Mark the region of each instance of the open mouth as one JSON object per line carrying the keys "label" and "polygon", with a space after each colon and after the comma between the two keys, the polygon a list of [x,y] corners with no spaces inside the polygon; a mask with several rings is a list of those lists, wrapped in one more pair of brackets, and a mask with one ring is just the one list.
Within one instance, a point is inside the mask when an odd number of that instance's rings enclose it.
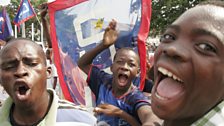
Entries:
{"label": "open mouth", "polygon": [[23,83],[18,83],[18,81],[15,89],[16,91],[16,96],[19,100],[23,100],[27,99],[30,93],[30,89],[27,84]]}
{"label": "open mouth", "polygon": [[26,93],[29,89],[30,88],[24,85],[20,85],[18,88],[19,94],[21,95],[25,95]]}
{"label": "open mouth", "polygon": [[181,83],[183,83],[183,80],[182,80],[178,77],[169,71],[164,68],[160,67],[159,66],[158,70],[162,75],[160,79],[160,81],[165,78],[168,77],[172,78],[172,79]]}
{"label": "open mouth", "polygon": [[155,95],[158,99],[163,100],[167,100],[177,97],[184,91],[184,87],[183,83],[184,83],[182,79],[181,79],[176,75],[164,68],[160,67],[158,69],[159,75],[159,79],[158,84],[156,88],[156,92]]}
{"label": "open mouth", "polygon": [[128,80],[128,76],[125,74],[120,74],[118,75],[120,86],[125,86],[125,84],[126,84]]}

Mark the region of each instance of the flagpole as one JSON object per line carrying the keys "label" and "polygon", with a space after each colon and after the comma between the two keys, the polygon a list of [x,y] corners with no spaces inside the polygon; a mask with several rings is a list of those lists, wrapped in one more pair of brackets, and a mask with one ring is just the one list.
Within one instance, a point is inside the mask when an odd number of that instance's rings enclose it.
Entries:
{"label": "flagpole", "polygon": [[17,38],[17,27],[18,26],[14,25],[15,26],[14,31],[15,29],[15,38]]}
{"label": "flagpole", "polygon": [[23,22],[22,25],[22,37],[25,38],[26,38],[25,27],[25,22]]}
{"label": "flagpole", "polygon": [[34,40],[34,23],[32,23],[31,26],[31,36],[33,42]]}
{"label": "flagpole", "polygon": [[37,16],[37,13],[36,16],[35,16],[40,26],[41,26],[41,23]]}

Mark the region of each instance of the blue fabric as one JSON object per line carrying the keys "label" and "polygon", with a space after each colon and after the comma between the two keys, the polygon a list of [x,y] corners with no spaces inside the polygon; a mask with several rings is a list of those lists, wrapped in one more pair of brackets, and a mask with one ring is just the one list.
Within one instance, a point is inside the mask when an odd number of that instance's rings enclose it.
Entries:
{"label": "blue fabric", "polygon": [[[100,70],[100,69],[94,66],[93,66],[90,74],[88,83],[90,87],[90,88],[95,95],[96,97],[96,105],[98,105],[104,103],[108,103],[118,107],[133,116],[140,122],[138,117],[137,112],[138,108],[144,105],[149,105],[149,99],[136,87],[130,92],[127,94],[119,98],[115,97],[112,92],[112,75]],[[98,121],[104,121],[111,125],[112,126],[129,126],[129,124],[121,118],[108,116],[104,115],[98,115],[98,118],[97,116]]]}
{"label": "blue fabric", "polygon": [[0,39],[5,40],[6,40],[7,37],[12,36],[13,36],[13,31],[10,20],[8,13],[7,14],[6,9],[4,6],[1,13],[0,11]]}
{"label": "blue fabric", "polygon": [[32,5],[31,5],[29,0],[23,0],[20,2],[20,6],[19,6],[17,14],[14,19],[14,23],[17,25],[19,25],[26,21],[32,17],[36,15],[33,8],[32,9]]}
{"label": "blue fabric", "polygon": [[[153,86],[153,81],[148,79],[145,79],[145,85],[143,89],[143,92],[146,92],[151,93]],[[140,87],[140,79],[141,81],[140,77],[136,77],[133,81],[133,84],[138,87]]]}

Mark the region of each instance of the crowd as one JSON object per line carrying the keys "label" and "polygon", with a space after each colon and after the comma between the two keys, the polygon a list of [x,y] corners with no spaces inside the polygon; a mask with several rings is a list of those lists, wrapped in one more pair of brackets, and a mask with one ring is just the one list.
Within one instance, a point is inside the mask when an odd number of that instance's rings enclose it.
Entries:
{"label": "crowd", "polygon": [[96,126],[114,126],[129,125],[136,126],[140,125],[147,126],[224,126],[224,120],[224,42],[224,15],[224,2],[211,0],[201,3],[194,7],[186,11],[181,15],[170,25],[166,29],[160,39],[160,44],[154,51],[154,56],[148,62],[147,78],[150,82],[146,81],[151,87],[143,92],[138,89],[138,85],[139,81],[135,81],[138,77],[140,70],[139,66],[140,62],[138,54],[131,48],[122,48],[117,51],[113,59],[113,63],[110,67],[112,74],[109,74],[100,69],[92,63],[95,57],[104,50],[115,44],[119,34],[116,29],[116,21],[112,20],[104,32],[103,41],[94,48],[82,55],[78,61],[78,65],[81,70],[88,75],[87,81],[88,85],[96,98],[96,105],[93,111],[94,115],[87,111],[85,107],[60,99],[55,91],[57,84],[57,79],[53,75],[52,88],[47,88],[47,78],[50,78],[52,73],[52,66],[47,64],[47,57],[51,62],[52,58],[50,55],[51,44],[48,27],[45,18],[47,11],[46,5],[42,5],[42,22],[45,22],[45,34],[48,38],[49,51],[47,55],[40,46],[28,39],[22,38],[10,38],[0,51],[0,80],[1,84],[9,96],[4,97],[4,102],[0,114],[0,126],[23,126],[76,125],[85,126],[89,125]]}

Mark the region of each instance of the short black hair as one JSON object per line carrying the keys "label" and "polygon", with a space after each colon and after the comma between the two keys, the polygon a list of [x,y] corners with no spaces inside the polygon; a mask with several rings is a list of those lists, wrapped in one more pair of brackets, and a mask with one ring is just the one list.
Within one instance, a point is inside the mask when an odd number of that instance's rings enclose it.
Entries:
{"label": "short black hair", "polygon": [[138,57],[138,63],[140,66],[140,60],[139,55],[135,52],[133,48],[129,47],[125,47],[118,49],[115,54],[113,59],[114,61],[118,53],[119,52],[124,50],[128,51],[131,51],[135,53]]}
{"label": "short black hair", "polygon": [[6,42],[6,45],[1,49],[0,53],[2,53],[3,52],[5,48],[9,48],[6,46],[9,45],[12,43],[16,42],[20,40],[30,42],[33,46],[38,47],[36,49],[38,50],[41,55],[43,55],[44,61],[45,59],[44,64],[47,65],[46,60],[46,56],[44,51],[42,47],[40,46],[38,46],[40,45],[36,43],[30,39],[26,38],[21,38],[23,37],[19,38],[12,38]]}

